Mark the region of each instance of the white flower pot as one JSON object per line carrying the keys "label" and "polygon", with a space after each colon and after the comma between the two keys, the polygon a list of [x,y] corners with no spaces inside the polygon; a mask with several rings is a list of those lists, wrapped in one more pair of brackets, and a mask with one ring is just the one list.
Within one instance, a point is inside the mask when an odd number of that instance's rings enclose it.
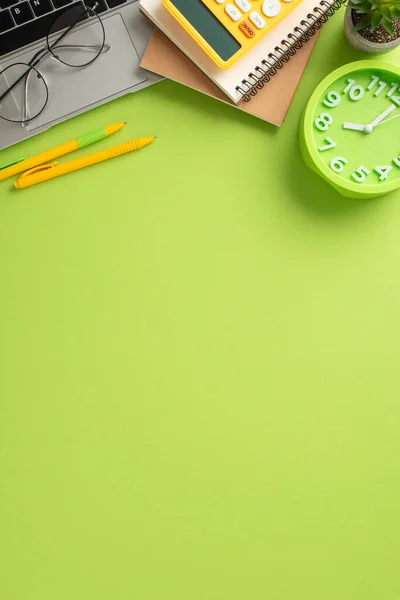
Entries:
{"label": "white flower pot", "polygon": [[344,25],[345,36],[352,47],[359,51],[366,52],[366,53],[375,54],[388,52],[400,45],[400,37],[396,40],[385,43],[378,43],[370,41],[362,36],[358,31],[354,31],[354,25],[352,19],[352,11],[354,7],[349,3],[348,3],[345,14]]}

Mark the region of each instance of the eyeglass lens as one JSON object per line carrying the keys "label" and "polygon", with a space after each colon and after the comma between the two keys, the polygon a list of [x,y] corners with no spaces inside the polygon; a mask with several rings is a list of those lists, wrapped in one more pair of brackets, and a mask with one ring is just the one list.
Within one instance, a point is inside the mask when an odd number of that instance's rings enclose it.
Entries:
{"label": "eyeglass lens", "polygon": [[[24,63],[16,63],[5,68],[0,74],[0,98],[5,94],[0,103],[0,117],[12,122],[21,123],[30,121],[39,115],[44,109],[47,103],[49,94],[46,77],[51,78],[51,69],[57,66],[84,67],[91,64],[102,52],[105,42],[105,32],[103,24],[92,8],[80,3],[68,8],[57,18],[51,27],[47,36],[46,45],[42,54],[43,60],[36,62],[34,67]],[[54,66],[49,63],[50,58],[56,59]],[[88,24],[83,22],[90,18]]]}
{"label": "eyeglass lens", "polygon": [[0,103],[0,116],[6,120],[17,123],[26,122],[37,117],[44,109],[47,103],[48,97],[48,89],[44,79],[38,70],[24,63],[15,63],[6,68],[1,72],[0,79],[0,97],[12,86],[12,90],[4,96]]}
{"label": "eyeglass lens", "polygon": [[[68,66],[75,67],[83,67],[93,62],[99,56],[103,49],[105,42],[105,31],[102,21],[93,9],[82,4],[76,4],[71,7],[60,15],[55,21],[48,32],[47,41],[47,47],[51,54],[59,61]],[[81,22],[91,17],[90,22],[86,25]]]}

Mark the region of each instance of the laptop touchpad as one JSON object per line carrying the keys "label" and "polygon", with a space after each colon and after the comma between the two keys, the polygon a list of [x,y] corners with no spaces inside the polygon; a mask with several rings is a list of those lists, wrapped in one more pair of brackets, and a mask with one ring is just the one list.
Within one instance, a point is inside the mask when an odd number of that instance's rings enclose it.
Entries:
{"label": "laptop touchpad", "polygon": [[[31,131],[72,114],[76,111],[90,106],[107,99],[147,80],[146,73],[139,65],[140,60],[120,14],[116,14],[103,19],[106,33],[106,46],[101,55],[90,65],[80,68],[73,68],[65,66],[49,55],[37,66],[47,82],[49,93],[48,103],[43,113],[27,125],[27,129]],[[88,27],[94,26],[90,24],[70,34],[69,40],[74,40],[78,44],[84,44]],[[35,51],[30,51],[19,57],[21,61],[27,63]]]}

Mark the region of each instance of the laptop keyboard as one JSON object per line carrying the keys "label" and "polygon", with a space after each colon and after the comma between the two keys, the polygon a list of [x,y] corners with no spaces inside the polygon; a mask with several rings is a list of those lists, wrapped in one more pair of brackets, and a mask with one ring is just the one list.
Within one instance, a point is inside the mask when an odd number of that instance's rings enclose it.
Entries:
{"label": "laptop keyboard", "polygon": [[[49,30],[59,15],[68,8],[78,3],[71,0],[0,0],[0,56],[19,49],[31,43],[46,37]],[[96,12],[99,14],[123,4],[129,0],[86,0],[86,5],[92,7],[97,3]]]}

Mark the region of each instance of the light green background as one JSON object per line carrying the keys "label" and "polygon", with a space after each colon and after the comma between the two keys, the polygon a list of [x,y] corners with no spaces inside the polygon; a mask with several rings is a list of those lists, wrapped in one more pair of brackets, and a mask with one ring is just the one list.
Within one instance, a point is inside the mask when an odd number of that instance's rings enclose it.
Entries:
{"label": "light green background", "polygon": [[400,193],[368,202],[344,199],[301,163],[296,130],[305,102],[319,81],[338,65],[360,58],[342,39],[343,10],[324,29],[281,130],[167,81],[81,116],[0,155],[1,163],[36,152],[103,125],[125,119],[130,126],[112,138],[112,144],[143,135],[158,134],[158,142],[140,152],[25,191],[13,191],[8,181],[0,185],[0,597],[5,600],[398,600],[400,536],[399,335]]}

